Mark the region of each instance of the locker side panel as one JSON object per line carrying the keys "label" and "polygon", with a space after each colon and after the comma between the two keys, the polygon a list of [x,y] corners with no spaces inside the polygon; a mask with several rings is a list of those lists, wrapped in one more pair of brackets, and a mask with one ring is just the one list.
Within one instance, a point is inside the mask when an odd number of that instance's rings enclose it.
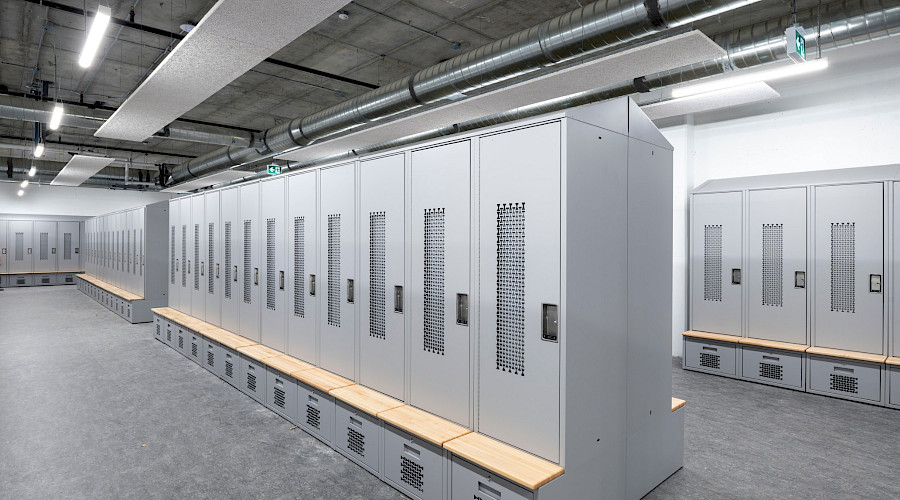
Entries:
{"label": "locker side panel", "polygon": [[240,279],[241,273],[241,261],[240,257],[241,233],[239,218],[239,192],[238,187],[221,191],[221,217],[223,246],[222,251],[222,294],[221,327],[232,332],[238,333],[240,329],[240,313],[241,287]]}
{"label": "locker side panel", "polygon": [[8,272],[13,273],[24,273],[33,271],[33,225],[32,221],[9,221],[9,228],[8,237],[9,251],[10,255],[9,260]]}
{"label": "locker side panel", "polygon": [[288,261],[287,299],[289,303],[287,317],[288,326],[287,335],[287,354],[314,364],[320,363],[317,356],[318,298],[323,293],[322,284],[317,272],[318,266],[317,253],[318,249],[317,184],[318,171],[311,171],[288,177]]}
{"label": "locker side panel", "polygon": [[287,352],[285,293],[286,280],[285,261],[285,215],[286,211],[285,196],[285,178],[279,177],[259,183],[261,206],[260,221],[258,234],[260,243],[258,250],[261,261],[260,282],[261,303],[260,312],[261,329],[260,333],[263,344],[282,352]]}
{"label": "locker side panel", "polygon": [[57,222],[53,221],[34,221],[34,232],[33,236],[34,256],[34,272],[52,272],[57,270],[57,247],[56,243],[57,239]]}
{"label": "locker side panel", "polygon": [[359,290],[360,312],[360,383],[399,399],[404,399],[405,349],[405,318],[404,314],[405,258],[405,154],[397,154],[360,163],[360,270]]}
{"label": "locker side panel", "polygon": [[691,329],[696,330],[741,336],[742,310],[742,193],[738,192],[699,194],[693,196],[692,210],[691,255]]}
{"label": "locker side panel", "polygon": [[411,239],[409,248],[411,263],[409,301],[410,313],[410,404],[471,428],[471,364],[470,357],[472,337],[469,324],[476,319],[469,316],[467,307],[457,311],[457,301],[467,302],[471,295],[470,280],[471,207],[470,202],[471,176],[471,142],[465,141],[412,152],[411,159],[410,213]]}
{"label": "locker side panel", "polygon": [[260,302],[261,262],[259,252],[259,211],[260,197],[259,184],[255,183],[239,187],[240,203],[240,217],[238,230],[240,235],[241,246],[239,250],[241,271],[240,281],[240,335],[255,341],[260,341]]}
{"label": "locker side panel", "polygon": [[748,337],[801,344],[807,344],[806,326],[807,308],[806,281],[807,199],[805,188],[751,191],[749,195],[748,261],[747,282],[749,296]]}
{"label": "locker side panel", "polygon": [[[80,243],[80,231],[79,222],[65,221],[57,222],[58,231],[57,240],[58,247],[57,252],[58,271],[75,271],[82,270],[80,263],[80,256],[81,252]],[[5,244],[0,243],[0,246],[5,247]],[[0,235],[0,239],[4,238]]]}
{"label": "locker side panel", "polygon": [[883,214],[884,206],[883,185],[879,183],[815,187],[815,253],[816,259],[815,326],[814,339],[817,346],[880,354],[883,352],[883,241]]}
{"label": "locker side panel", "polygon": [[320,364],[322,368],[355,380],[355,340],[356,302],[358,295],[356,269],[356,241],[355,216],[356,212],[355,185],[355,164],[345,164],[320,170],[320,196],[319,253],[322,297],[320,304]]}
{"label": "locker side panel", "polygon": [[205,295],[205,321],[215,325],[221,325],[222,266],[222,233],[220,221],[220,191],[205,193],[205,226],[200,230],[205,231],[205,246],[201,251],[205,252],[205,278],[203,284]]}
{"label": "locker side panel", "polygon": [[181,289],[180,278],[180,209],[181,205],[179,200],[169,200],[169,224],[167,232],[168,236],[168,299],[169,307],[176,309],[180,309],[180,293]]}
{"label": "locker side panel", "polygon": [[560,227],[561,124],[556,122],[480,138],[480,321],[478,431],[555,462],[560,462],[560,354],[555,319],[549,325],[544,318],[559,315],[561,270]]}

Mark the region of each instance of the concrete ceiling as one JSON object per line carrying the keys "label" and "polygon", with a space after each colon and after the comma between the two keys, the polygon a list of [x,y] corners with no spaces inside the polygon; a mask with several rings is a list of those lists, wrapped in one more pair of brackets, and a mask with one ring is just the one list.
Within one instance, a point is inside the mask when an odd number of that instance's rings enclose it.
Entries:
{"label": "concrete ceiling", "polygon": [[[581,6],[578,0],[357,0],[346,5],[350,18],[342,21],[336,14],[279,51],[272,58],[287,64],[261,63],[181,117],[185,119],[259,131],[295,117],[304,116],[363,93],[368,90]],[[87,24],[84,17],[57,7],[49,7],[25,0],[0,0],[0,91],[21,95],[41,86],[40,81],[51,81],[50,96],[72,101],[99,102],[115,109],[179,40],[133,27],[110,25],[93,67],[83,70],[77,64]],[[133,157],[151,163],[178,163],[220,147],[154,137],[142,143],[104,140],[93,137],[90,129],[64,128],[48,134],[47,141],[65,141],[66,148],[123,149],[112,153],[119,158]],[[213,0],[108,0],[114,17],[127,20],[134,3],[134,23],[151,28],[179,33],[181,23],[196,22],[215,4]],[[702,21],[696,27],[710,35],[790,13],[791,0],[764,0],[756,4]],[[0,157],[28,157],[28,151],[2,148],[3,141],[33,137],[33,123],[0,119]],[[64,7],[83,9],[83,0],[56,0]],[[816,0],[799,0],[800,9],[816,5]],[[87,2],[87,10],[94,12],[97,0]]]}

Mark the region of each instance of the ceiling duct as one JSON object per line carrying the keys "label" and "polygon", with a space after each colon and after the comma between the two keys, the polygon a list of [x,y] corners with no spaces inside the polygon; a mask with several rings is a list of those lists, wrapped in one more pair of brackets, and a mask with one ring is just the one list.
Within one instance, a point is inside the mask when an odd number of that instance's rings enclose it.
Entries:
{"label": "ceiling duct", "polygon": [[306,117],[293,120],[269,129],[264,134],[263,143],[256,147],[246,148],[234,147],[222,148],[179,165],[172,171],[172,181],[178,183],[235,166],[269,158],[364,124],[443,101],[464,98],[466,93],[589,53],[622,45],[657,33],[668,28],[682,26],[719,13],[754,3],[759,0],[673,0],[660,5],[659,0],[607,0],[593,3],[458,56]]}

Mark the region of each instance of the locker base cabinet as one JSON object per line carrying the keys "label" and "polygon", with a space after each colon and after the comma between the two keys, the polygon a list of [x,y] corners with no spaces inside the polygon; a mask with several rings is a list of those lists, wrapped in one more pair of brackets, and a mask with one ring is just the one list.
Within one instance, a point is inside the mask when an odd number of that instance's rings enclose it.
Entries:
{"label": "locker base cabinet", "polygon": [[410,497],[420,500],[443,499],[448,478],[445,463],[445,452],[442,448],[407,433],[388,424],[384,424],[383,479]]}
{"label": "locker base cabinet", "polygon": [[[59,277],[63,279],[71,278],[79,284],[78,289],[122,318],[133,324],[153,321],[153,314],[151,310],[154,306],[152,302],[121,289],[87,274],[66,274]],[[116,294],[121,293],[125,298]],[[114,292],[107,291],[114,290]]]}
{"label": "locker base cabinet", "polygon": [[888,373],[889,380],[888,382],[890,390],[889,395],[889,405],[896,408],[900,408],[900,366],[889,366]]}
{"label": "locker base cabinet", "polygon": [[694,339],[684,339],[684,364],[685,368],[732,377],[737,375],[736,367],[739,350],[738,345],[710,340]]}
{"label": "locker base cabinet", "polygon": [[335,401],[333,397],[317,389],[298,381],[298,423],[302,429],[327,444],[331,445],[333,441],[335,416]]}
{"label": "locker base cabinet", "polygon": [[336,401],[335,412],[335,430],[334,449],[363,467],[376,476],[382,477],[381,461],[382,439],[382,421],[341,401]]}
{"label": "locker base cabinet", "polygon": [[821,357],[817,355],[810,355],[808,359],[809,369],[809,392],[821,394],[858,401],[877,404],[883,401],[882,394],[884,365],[843,359]]}
{"label": "locker base cabinet", "polygon": [[760,383],[786,387],[801,390],[805,388],[803,355],[800,353],[756,347],[742,346],[741,351],[742,378]]}

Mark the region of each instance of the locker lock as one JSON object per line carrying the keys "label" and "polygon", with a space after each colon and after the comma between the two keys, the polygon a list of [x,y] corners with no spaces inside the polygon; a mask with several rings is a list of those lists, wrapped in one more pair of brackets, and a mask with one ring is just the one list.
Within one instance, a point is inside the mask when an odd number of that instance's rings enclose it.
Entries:
{"label": "locker lock", "polygon": [[542,340],[550,342],[558,342],[558,306],[551,304],[542,304]]}
{"label": "locker lock", "polygon": [[731,283],[734,285],[740,285],[741,283],[741,269],[739,268],[733,268],[731,271]]}
{"label": "locker lock", "polygon": [[794,286],[796,288],[801,289],[805,288],[806,284],[806,273],[803,271],[795,271],[795,275]]}
{"label": "locker lock", "polygon": [[869,291],[872,293],[882,293],[882,276],[879,274],[869,274]]}

